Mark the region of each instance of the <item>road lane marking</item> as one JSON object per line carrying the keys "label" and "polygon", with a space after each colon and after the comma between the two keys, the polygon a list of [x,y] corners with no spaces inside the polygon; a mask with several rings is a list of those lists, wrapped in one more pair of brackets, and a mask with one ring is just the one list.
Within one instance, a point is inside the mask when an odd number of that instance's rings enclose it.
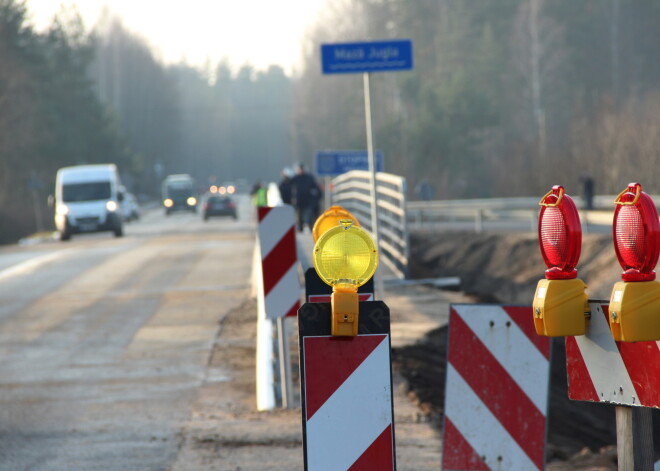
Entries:
{"label": "road lane marking", "polygon": [[70,250],[62,250],[33,258],[32,258],[9,267],[0,271],[0,281],[13,277],[32,273],[42,266],[69,255],[74,251]]}

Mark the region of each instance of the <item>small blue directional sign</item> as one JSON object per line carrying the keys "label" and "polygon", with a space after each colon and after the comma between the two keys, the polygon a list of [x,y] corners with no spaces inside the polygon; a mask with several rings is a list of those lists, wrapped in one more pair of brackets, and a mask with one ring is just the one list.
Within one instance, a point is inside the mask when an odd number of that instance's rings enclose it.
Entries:
{"label": "small blue directional sign", "polygon": [[323,74],[359,73],[370,72],[382,72],[402,70],[409,70],[413,68],[412,40],[389,40],[385,41],[329,44],[321,45],[322,65]]}
{"label": "small blue directional sign", "polygon": [[[365,150],[334,150],[332,151],[321,151],[316,153],[316,174],[319,176],[335,176],[353,170],[369,170],[368,159],[368,152]],[[375,155],[376,171],[383,171],[383,153],[377,150]]]}

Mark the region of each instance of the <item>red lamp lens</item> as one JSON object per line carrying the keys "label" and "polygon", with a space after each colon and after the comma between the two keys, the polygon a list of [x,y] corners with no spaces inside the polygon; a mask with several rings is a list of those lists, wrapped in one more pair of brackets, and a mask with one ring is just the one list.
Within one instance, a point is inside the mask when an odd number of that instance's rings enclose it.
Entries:
{"label": "red lamp lens", "polygon": [[556,185],[541,201],[538,230],[540,247],[543,258],[548,268],[545,273],[547,279],[570,279],[578,277],[575,268],[579,259],[581,248],[581,226],[577,209],[573,201],[569,196],[564,194],[564,188]]}
{"label": "red lamp lens", "polygon": [[629,282],[654,280],[656,276],[654,269],[660,253],[660,225],[656,208],[650,197],[641,191],[641,185],[633,183],[617,197],[613,226],[613,236],[615,249],[618,260],[623,269],[622,280]]}

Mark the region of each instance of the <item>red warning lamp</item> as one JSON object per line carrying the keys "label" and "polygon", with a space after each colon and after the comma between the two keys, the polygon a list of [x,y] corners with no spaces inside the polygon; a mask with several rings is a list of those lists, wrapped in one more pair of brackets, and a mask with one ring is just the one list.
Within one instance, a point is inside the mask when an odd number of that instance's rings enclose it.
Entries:
{"label": "red warning lamp", "polygon": [[545,273],[546,279],[552,280],[559,279],[572,279],[577,277],[577,272],[575,268],[579,260],[582,240],[581,224],[576,206],[570,196],[566,195],[563,186],[555,186],[540,200],[541,209],[539,214],[538,231],[540,249],[544,260],[548,268]]}
{"label": "red warning lamp", "polygon": [[585,335],[587,316],[589,310],[586,286],[577,276],[576,266],[580,257],[582,237],[580,219],[575,203],[565,192],[563,186],[555,186],[541,199],[538,228],[539,244],[543,259],[547,267],[545,278],[539,281],[535,294],[533,304],[534,323],[537,334],[545,336],[562,336]]}
{"label": "red warning lamp", "polygon": [[609,304],[609,324],[614,340],[628,342],[660,340],[660,282],[655,281],[656,275],[654,270],[660,253],[660,224],[656,207],[649,195],[643,192],[640,183],[632,183],[615,198],[615,209],[613,225],[613,238],[616,255],[623,269],[622,280],[614,285]]}
{"label": "red warning lamp", "polygon": [[613,225],[613,236],[615,251],[620,264],[623,269],[622,280],[629,282],[652,281],[657,277],[654,270],[660,253],[660,224],[656,207],[649,195],[643,192],[640,183],[630,183],[626,189],[615,199],[615,209]]}

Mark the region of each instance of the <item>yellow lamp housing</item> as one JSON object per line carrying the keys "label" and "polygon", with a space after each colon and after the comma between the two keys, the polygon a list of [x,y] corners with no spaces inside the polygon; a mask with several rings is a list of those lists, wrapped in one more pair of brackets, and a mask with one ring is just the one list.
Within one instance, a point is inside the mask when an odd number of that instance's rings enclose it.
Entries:
{"label": "yellow lamp housing", "polygon": [[632,282],[619,281],[614,285],[610,301],[608,318],[611,332],[615,341],[631,342],[644,341],[660,341],[660,281]]}
{"label": "yellow lamp housing", "polygon": [[312,231],[313,240],[316,242],[320,236],[330,229],[338,226],[341,220],[345,220],[349,219],[353,221],[354,226],[360,227],[360,224],[356,217],[349,212],[349,211],[338,205],[333,205],[319,216],[315,222]]}
{"label": "yellow lamp housing", "polygon": [[586,332],[588,316],[590,312],[585,282],[577,278],[576,266],[581,252],[581,225],[577,208],[570,196],[565,193],[563,186],[557,185],[541,199],[538,226],[539,245],[546,267],[545,278],[538,283],[533,302],[533,318],[536,332],[540,335],[554,337],[584,335]]}
{"label": "yellow lamp housing", "polygon": [[567,336],[577,336],[586,334],[587,316],[590,312],[585,282],[577,278],[562,280],[554,280],[542,279],[538,283],[533,302],[533,312],[535,329],[538,335],[554,337]]}
{"label": "yellow lamp housing", "polygon": [[331,332],[332,336],[356,336],[358,332],[359,310],[358,287],[367,282],[374,275],[378,262],[377,250],[373,240],[369,234],[361,228],[354,225],[352,220],[344,219],[337,225],[321,235],[315,244],[313,262],[318,275],[325,283],[333,287],[333,292],[331,296]]}

